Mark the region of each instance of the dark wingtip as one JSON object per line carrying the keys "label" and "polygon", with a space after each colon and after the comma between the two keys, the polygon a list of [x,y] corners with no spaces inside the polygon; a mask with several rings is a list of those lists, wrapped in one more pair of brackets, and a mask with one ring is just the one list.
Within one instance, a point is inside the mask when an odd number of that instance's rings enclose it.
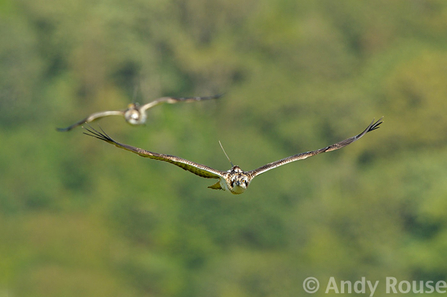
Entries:
{"label": "dark wingtip", "polygon": [[195,97],[196,99],[201,100],[219,99],[220,98],[223,96],[224,96],[225,93],[219,93],[221,94],[211,95],[213,96],[201,97]]}
{"label": "dark wingtip", "polygon": [[203,100],[218,99],[222,97],[222,95],[223,97],[225,93],[221,93],[219,94],[203,97],[193,97],[198,100]]}
{"label": "dark wingtip", "polygon": [[56,128],[57,131],[62,132],[66,132],[72,130],[69,128]]}
{"label": "dark wingtip", "polygon": [[82,128],[87,131],[85,131],[82,133],[88,136],[94,137],[101,140],[108,142],[116,142],[100,127],[98,128],[102,131],[101,132],[93,128],[92,126],[88,125],[86,127],[82,126]]}
{"label": "dark wingtip", "polygon": [[218,99],[224,96],[225,94],[226,93],[222,93],[212,96],[213,99]]}
{"label": "dark wingtip", "polygon": [[383,122],[383,115],[380,119],[375,122],[373,121],[375,120],[373,120],[368,129],[367,132],[373,131],[381,127],[379,127]]}

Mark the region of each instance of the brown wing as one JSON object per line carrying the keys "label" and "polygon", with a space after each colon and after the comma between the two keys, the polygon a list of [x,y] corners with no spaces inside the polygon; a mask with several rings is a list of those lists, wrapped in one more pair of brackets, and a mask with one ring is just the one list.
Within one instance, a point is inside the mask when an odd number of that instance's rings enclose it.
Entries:
{"label": "brown wing", "polygon": [[148,109],[149,109],[159,104],[164,103],[174,104],[180,102],[187,102],[200,101],[220,98],[223,95],[221,94],[212,96],[204,97],[183,97],[179,98],[173,97],[162,97],[151,102],[143,105],[140,108],[141,111],[144,112]]}
{"label": "brown wing", "polygon": [[292,162],[304,159],[322,153],[333,151],[342,148],[363,137],[366,133],[370,132],[379,128],[379,126],[382,122],[382,118],[375,122],[374,123],[374,119],[372,122],[364,131],[357,135],[344,140],[326,147],[313,151],[306,152],[294,155],[271,163],[267,164],[256,169],[248,172],[246,172],[254,177],[263,173],[267,171]]}
{"label": "brown wing", "polygon": [[153,159],[161,161],[168,162],[197,175],[206,178],[215,178],[217,179],[223,176],[224,172],[193,162],[175,156],[156,153],[152,152],[139,148],[117,142],[107,135],[104,131],[100,132],[90,127],[91,128],[83,128],[88,131],[83,133],[89,136],[95,137],[106,142],[114,145],[119,148],[127,150],[133,153],[137,154],[142,157]]}
{"label": "brown wing", "polygon": [[65,128],[57,128],[57,130],[62,132],[69,131],[76,127],[86,123],[88,123],[103,117],[114,115],[122,115],[125,113],[122,111],[102,111],[104,112],[100,112],[94,113],[81,120],[70,126]]}

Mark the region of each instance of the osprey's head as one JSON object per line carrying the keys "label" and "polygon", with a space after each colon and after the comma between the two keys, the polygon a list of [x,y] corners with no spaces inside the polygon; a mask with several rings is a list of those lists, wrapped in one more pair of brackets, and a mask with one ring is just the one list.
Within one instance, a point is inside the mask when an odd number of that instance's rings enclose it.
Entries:
{"label": "osprey's head", "polygon": [[247,188],[249,184],[251,179],[241,168],[237,166],[233,166],[233,168],[232,169],[228,171],[227,184],[228,189],[231,193],[236,194],[240,194],[244,192]]}
{"label": "osprey's head", "polygon": [[124,113],[125,120],[129,123],[135,125],[144,124],[146,120],[146,114],[141,112],[137,103],[130,103],[128,107]]}

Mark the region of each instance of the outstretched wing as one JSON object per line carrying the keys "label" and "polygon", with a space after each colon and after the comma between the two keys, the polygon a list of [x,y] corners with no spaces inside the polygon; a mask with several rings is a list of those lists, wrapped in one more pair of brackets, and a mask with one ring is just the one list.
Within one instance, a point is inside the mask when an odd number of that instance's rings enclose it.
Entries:
{"label": "outstretched wing", "polygon": [[69,131],[76,127],[86,123],[88,123],[103,117],[114,115],[122,115],[125,113],[122,111],[102,111],[104,112],[100,112],[94,113],[81,120],[70,126],[65,128],[57,128],[57,130],[62,132]]}
{"label": "outstretched wing", "polygon": [[159,104],[164,103],[174,104],[180,102],[187,102],[200,101],[220,98],[223,95],[221,94],[212,96],[204,97],[184,97],[180,98],[170,97],[162,97],[151,102],[145,104],[140,107],[140,111],[143,112]]}
{"label": "outstretched wing", "polygon": [[193,162],[175,156],[156,153],[148,151],[143,149],[120,143],[114,140],[104,132],[105,131],[100,132],[90,127],[91,128],[84,128],[88,132],[84,132],[84,134],[97,138],[106,142],[114,145],[119,148],[135,153],[142,157],[148,158],[171,163],[183,169],[202,177],[207,178],[215,178],[217,179],[223,176],[224,172]]}
{"label": "outstretched wing", "polygon": [[374,119],[371,123],[364,131],[357,135],[344,140],[326,147],[313,151],[306,152],[294,155],[271,163],[267,164],[256,169],[246,173],[254,177],[263,173],[267,171],[292,162],[304,159],[322,153],[333,151],[342,148],[363,137],[366,133],[370,132],[379,128],[379,126],[382,122],[382,118],[375,122],[374,123]]}

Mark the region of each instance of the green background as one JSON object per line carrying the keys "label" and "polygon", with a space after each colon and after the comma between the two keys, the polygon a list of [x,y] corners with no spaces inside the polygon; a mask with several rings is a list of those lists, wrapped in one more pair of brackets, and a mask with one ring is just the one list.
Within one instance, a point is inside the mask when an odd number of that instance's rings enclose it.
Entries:
{"label": "green background", "polygon": [[[0,0],[0,296],[215,296],[223,297],[268,296],[306,296],[301,283],[308,275],[320,279],[322,288],[331,275],[338,280],[381,280],[391,276],[401,280],[447,280],[447,148],[447,1],[265,0]],[[206,188],[215,181],[203,179],[166,163],[145,159],[82,134],[81,127],[65,134],[57,131],[96,111],[122,109],[135,100],[143,104],[162,96],[203,96],[225,93],[222,99],[188,104],[162,105],[148,111],[148,124],[134,128],[117,116],[95,122],[118,141],[157,152],[175,155],[225,171],[231,167],[218,145],[220,139],[233,162],[246,171],[290,155],[319,148],[357,134],[375,118],[385,117],[381,128],[344,149],[284,166],[257,177],[242,196]],[[327,296],[322,289],[312,296]],[[379,285],[377,297],[385,288]]]}

